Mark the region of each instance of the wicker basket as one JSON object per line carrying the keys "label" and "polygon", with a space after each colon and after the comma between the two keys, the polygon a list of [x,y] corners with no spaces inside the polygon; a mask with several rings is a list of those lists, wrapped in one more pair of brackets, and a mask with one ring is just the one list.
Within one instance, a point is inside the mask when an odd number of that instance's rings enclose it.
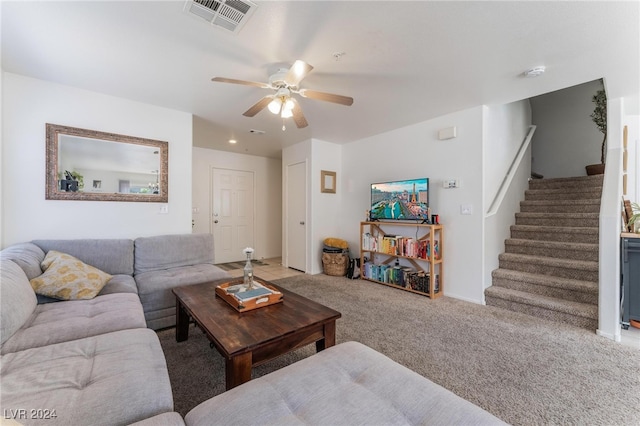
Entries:
{"label": "wicker basket", "polygon": [[348,254],[344,253],[323,253],[322,258],[323,267],[323,271],[326,275],[337,276],[345,276],[347,272],[349,262],[349,258]]}

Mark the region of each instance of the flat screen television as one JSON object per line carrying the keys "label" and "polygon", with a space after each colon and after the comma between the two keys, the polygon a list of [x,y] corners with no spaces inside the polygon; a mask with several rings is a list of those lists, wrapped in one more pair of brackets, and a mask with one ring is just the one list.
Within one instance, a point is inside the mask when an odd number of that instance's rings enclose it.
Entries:
{"label": "flat screen television", "polygon": [[428,220],[429,194],[429,178],[414,179],[385,182],[371,184],[371,199],[370,220]]}

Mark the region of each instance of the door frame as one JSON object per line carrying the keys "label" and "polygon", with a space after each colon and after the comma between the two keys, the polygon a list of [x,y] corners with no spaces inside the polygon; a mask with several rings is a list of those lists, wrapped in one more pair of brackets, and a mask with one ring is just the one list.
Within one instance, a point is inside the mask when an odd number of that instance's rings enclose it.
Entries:
{"label": "door frame", "polygon": [[283,244],[284,252],[283,265],[288,268],[289,266],[289,232],[288,228],[289,216],[289,202],[291,198],[289,192],[289,167],[304,163],[305,173],[305,182],[304,186],[305,190],[305,198],[304,202],[305,212],[304,216],[305,224],[304,242],[305,258],[305,268],[303,272],[307,273],[309,270],[309,249],[308,245],[311,226],[309,220],[309,195],[308,160],[306,159],[302,161],[297,161],[287,164],[285,168],[284,198],[283,227]]}

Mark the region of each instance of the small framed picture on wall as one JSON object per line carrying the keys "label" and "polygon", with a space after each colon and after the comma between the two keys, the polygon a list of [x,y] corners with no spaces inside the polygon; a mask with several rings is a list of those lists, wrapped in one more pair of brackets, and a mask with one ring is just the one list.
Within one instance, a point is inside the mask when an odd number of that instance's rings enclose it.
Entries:
{"label": "small framed picture on wall", "polygon": [[321,193],[336,193],[336,172],[321,170]]}

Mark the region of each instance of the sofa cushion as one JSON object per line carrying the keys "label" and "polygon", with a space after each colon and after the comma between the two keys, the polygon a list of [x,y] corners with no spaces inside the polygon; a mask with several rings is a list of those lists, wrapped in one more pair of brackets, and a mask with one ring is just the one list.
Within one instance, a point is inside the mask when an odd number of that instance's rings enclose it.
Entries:
{"label": "sofa cushion", "polygon": [[38,246],[46,253],[52,250],[63,252],[75,257],[82,261],[103,271],[112,275],[122,274],[129,275],[133,275],[133,240],[127,239],[82,239],[62,240],[53,239],[49,240],[33,240],[32,242]]}
{"label": "sofa cushion", "polygon": [[370,348],[355,342],[347,342],[333,347],[257,379],[252,380],[202,403],[185,415],[185,423],[189,426],[219,424],[255,425],[259,424],[342,425],[362,424],[453,425],[506,424],[487,412]]}
{"label": "sofa cushion", "polygon": [[175,326],[176,324],[176,310],[175,305],[174,307],[153,311],[145,312],[145,318],[147,323],[147,327],[153,330],[158,330]]}
{"label": "sofa cushion", "polygon": [[121,330],[147,327],[140,302],[136,294],[125,293],[109,294],[89,300],[65,301],[54,303],[38,305],[30,319],[2,346],[2,354],[99,335]]}
{"label": "sofa cushion", "polygon": [[128,426],[184,426],[185,424],[182,418],[179,413],[175,412],[168,412],[140,421]]}
{"label": "sofa cushion", "polygon": [[31,409],[55,409],[57,417],[44,421],[33,419],[20,420],[23,424],[72,425],[125,425],[173,410],[173,399],[165,360],[157,335],[149,329],[134,329],[115,332],[78,340],[41,347],[3,355],[0,370],[2,377],[0,395],[4,411],[23,409],[29,413]]}
{"label": "sofa cushion", "polygon": [[[209,264],[199,264],[190,266],[179,267],[163,270],[146,272],[135,276],[139,294],[147,322],[147,326],[154,329],[164,328],[175,324],[175,296],[171,290],[178,286],[202,283],[230,277],[227,272],[216,266]],[[163,312],[169,312],[168,318]]]}
{"label": "sofa cushion", "polygon": [[130,293],[137,294],[138,290],[137,285],[134,278],[130,275],[119,274],[117,275],[113,275],[112,277],[102,289],[99,294],[99,296],[110,294],[119,293]]}
{"label": "sofa cushion", "polygon": [[178,234],[174,235],[168,235],[136,238],[135,243],[135,262],[134,269],[136,275],[146,272],[173,268],[198,264],[214,264],[214,254],[213,235],[209,234]]}
{"label": "sofa cushion", "polygon": [[64,300],[87,299],[94,298],[111,278],[112,276],[67,254],[52,250],[48,252],[41,266],[45,271],[42,275],[31,280],[31,284],[37,294],[59,299]]}
{"label": "sofa cushion", "polygon": [[37,301],[36,296],[23,269],[11,260],[1,259],[0,264],[0,343],[4,348],[4,343],[10,338],[29,320],[36,308]]}
{"label": "sofa cushion", "polygon": [[44,260],[45,254],[41,248],[32,243],[19,243],[6,248],[0,251],[0,258],[11,260],[17,264],[23,269],[29,280],[30,280],[42,274],[41,263]]}
{"label": "sofa cushion", "polygon": [[163,270],[146,272],[135,276],[138,287],[139,295],[145,311],[155,310],[173,306],[175,306],[175,297],[172,292],[172,289],[178,286],[196,284],[212,281],[230,276],[227,272],[216,266],[208,264],[200,264],[189,266],[179,267]]}

